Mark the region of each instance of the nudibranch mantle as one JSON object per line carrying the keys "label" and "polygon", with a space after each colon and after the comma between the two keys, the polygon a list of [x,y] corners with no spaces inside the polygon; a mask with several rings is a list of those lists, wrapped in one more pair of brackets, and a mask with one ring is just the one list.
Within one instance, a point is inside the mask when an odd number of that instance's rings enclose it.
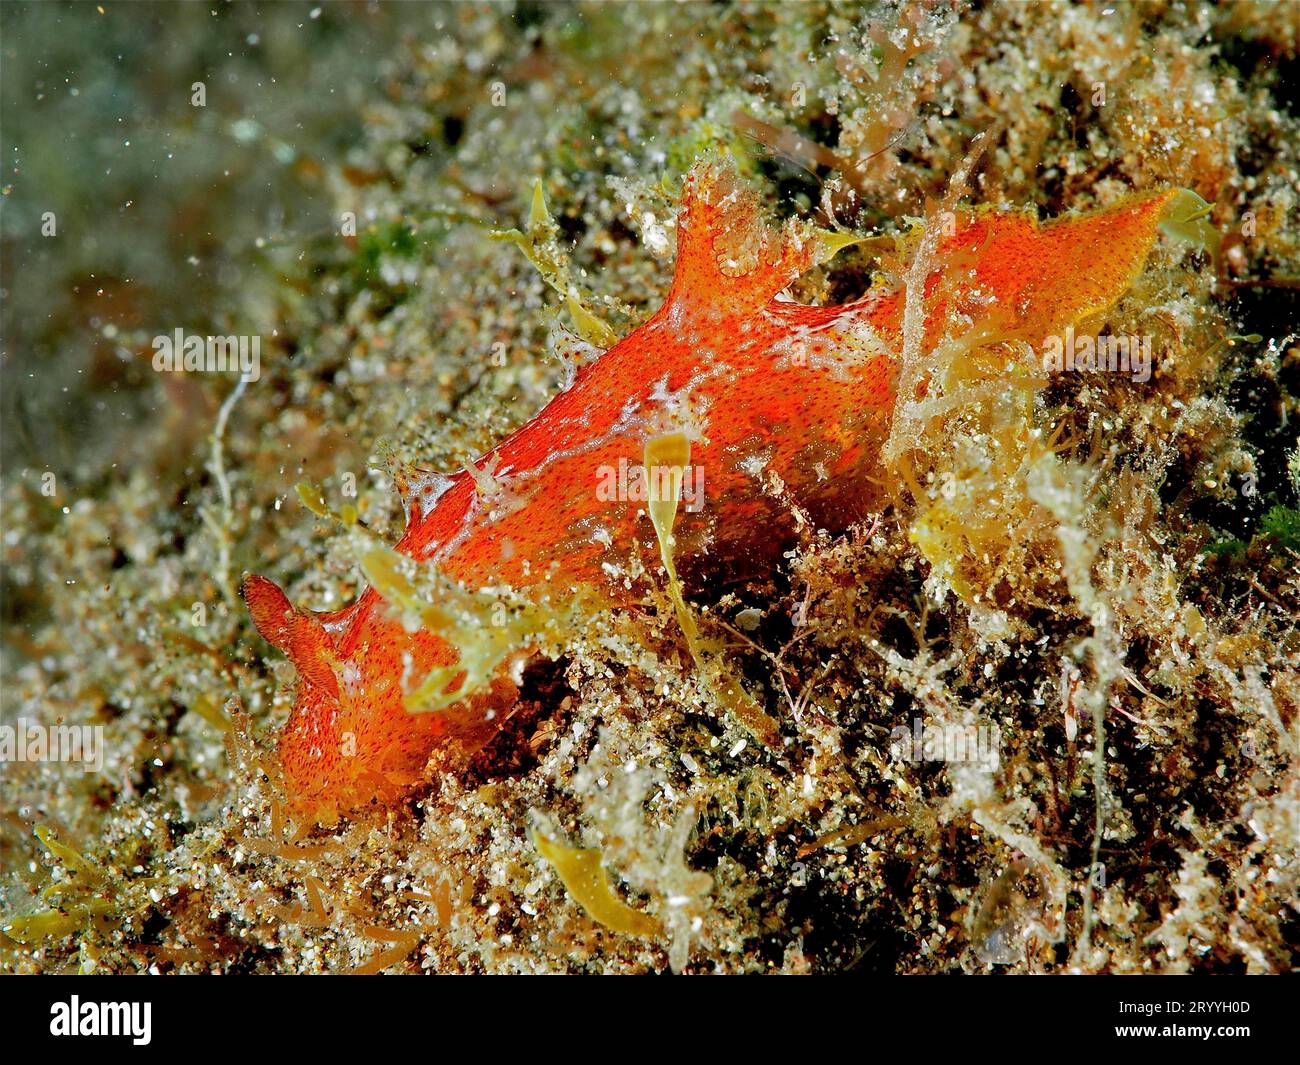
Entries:
{"label": "nudibranch mantle", "polygon": [[[771,563],[792,538],[791,500],[821,528],[839,531],[865,516],[880,499],[880,453],[893,413],[905,300],[903,288],[874,288],[855,302],[831,306],[801,306],[785,294],[790,284],[843,244],[794,219],[775,229],[729,165],[713,160],[697,163],[685,180],[677,223],[677,260],[668,298],[651,318],[577,371],[568,387],[490,452],[454,476],[398,467],[408,524],[394,551],[468,588],[507,586],[525,594],[542,586],[551,598],[582,587],[614,605],[645,594],[622,578],[631,552],[653,559],[655,535],[642,502],[597,492],[603,471],[640,466],[648,439],[680,432],[689,437],[691,466],[702,471],[705,505],[676,519],[674,551],[690,572],[725,567],[749,572]],[[241,588],[258,632],[291,659],[299,672],[295,701],[277,748],[285,786],[296,813],[325,821],[370,803],[391,804],[422,784],[431,753],[448,742],[478,745],[491,735],[517,692],[506,670],[500,670],[454,704],[433,713],[411,713],[407,699],[424,678],[459,665],[465,649],[429,626],[412,627],[372,585],[347,609],[323,615],[296,608],[271,580],[249,575]],[[1041,225],[1023,212],[966,211],[945,235],[926,285],[926,343],[959,315],[979,324],[995,316],[998,336],[1032,344],[1117,300],[1141,268],[1176,189],[1131,196],[1102,211]]]}

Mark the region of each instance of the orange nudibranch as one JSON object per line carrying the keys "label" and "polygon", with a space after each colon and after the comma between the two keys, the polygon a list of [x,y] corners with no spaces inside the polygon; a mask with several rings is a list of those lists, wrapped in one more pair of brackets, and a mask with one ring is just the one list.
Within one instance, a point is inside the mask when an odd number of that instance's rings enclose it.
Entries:
{"label": "orange nudibranch", "polygon": [[[692,574],[722,565],[749,571],[770,563],[791,540],[791,499],[821,528],[841,531],[879,503],[880,448],[889,430],[903,333],[905,291],[878,288],[843,306],[804,306],[783,294],[794,280],[833,252],[833,245],[806,223],[767,226],[755,198],[724,163],[697,163],[685,181],[677,224],[677,262],[668,298],[654,316],[588,364],[537,415],[464,472],[448,477],[409,469],[402,487],[408,520],[396,551],[469,588],[503,585],[555,595],[587,586],[616,604],[646,593],[626,578],[630,555],[654,558],[655,534],[643,503],[599,490],[611,471],[640,467],[648,439],[683,432],[691,442],[690,465],[703,474],[703,507],[679,514],[675,530],[676,553]],[[277,745],[284,783],[296,811],[324,821],[370,803],[391,804],[424,782],[432,753],[455,740],[481,744],[508,710],[515,690],[504,670],[482,689],[441,712],[411,713],[406,696],[432,671],[458,665],[462,650],[434,630],[409,626],[373,586],[346,609],[325,615],[295,608],[271,580],[250,575],[242,591],[259,633],[291,659],[299,672],[295,702]],[[1176,189],[1131,196],[1107,209],[1042,225],[1025,213],[964,212],[942,237],[928,280],[925,350],[946,321],[996,322],[996,337],[1034,344],[1116,301],[1141,269]]]}

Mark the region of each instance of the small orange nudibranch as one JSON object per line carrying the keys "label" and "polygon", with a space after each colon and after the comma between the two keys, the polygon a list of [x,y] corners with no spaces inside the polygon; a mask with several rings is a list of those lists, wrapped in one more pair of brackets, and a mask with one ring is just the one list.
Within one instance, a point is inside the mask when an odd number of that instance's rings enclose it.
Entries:
{"label": "small orange nudibranch", "polygon": [[[724,162],[701,162],[687,175],[679,213],[676,269],[667,299],[654,316],[588,364],[539,414],[467,469],[451,477],[407,467],[397,471],[408,519],[394,556],[369,560],[370,587],[347,609],[323,615],[295,608],[271,580],[250,575],[241,589],[257,629],[298,668],[296,699],[277,746],[285,787],[298,814],[326,821],[371,802],[391,804],[423,782],[432,752],[452,742],[483,743],[516,694],[508,670],[471,668],[466,641],[440,628],[438,603],[413,603],[395,569],[402,555],[466,590],[500,586],[554,600],[581,588],[614,605],[645,596],[646,588],[627,578],[632,554],[654,557],[657,521],[641,494],[608,490],[611,471],[641,470],[656,439],[685,441],[692,475],[703,474],[703,503],[676,516],[674,553],[691,575],[705,566],[748,570],[770,563],[791,540],[791,499],[821,528],[841,531],[879,503],[880,453],[893,410],[904,323],[905,289],[874,289],[855,302],[833,306],[800,306],[783,293],[791,283],[845,243],[796,220],[777,230],[766,224],[757,201]],[[925,347],[952,316],[995,325],[999,337],[1033,344],[1117,300],[1138,273],[1178,191],[1164,190],[1132,196],[1102,211],[1042,225],[1025,213],[967,212],[945,228],[927,284]],[[675,585],[672,557],[661,554]]]}

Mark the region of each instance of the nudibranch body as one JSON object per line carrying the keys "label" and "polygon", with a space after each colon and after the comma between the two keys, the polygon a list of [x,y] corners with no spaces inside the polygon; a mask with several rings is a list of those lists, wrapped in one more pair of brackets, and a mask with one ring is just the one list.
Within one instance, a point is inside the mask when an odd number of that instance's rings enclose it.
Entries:
{"label": "nudibranch body", "polygon": [[[584,587],[615,604],[645,593],[625,578],[631,552],[654,558],[655,534],[642,499],[609,498],[609,472],[642,466],[647,441],[669,433],[690,439],[690,465],[703,477],[703,507],[677,517],[676,557],[700,567],[760,568],[789,543],[791,500],[821,528],[839,531],[864,516],[879,499],[880,449],[889,429],[903,338],[905,290],[875,289],[856,302],[833,306],[800,306],[783,293],[794,280],[829,255],[834,245],[806,223],[769,228],[756,201],[724,164],[702,162],[687,176],[678,217],[677,263],[668,297],[656,314],[589,364],[540,413],[466,470],[449,477],[408,469],[401,477],[408,526],[394,550],[469,588],[500,586],[557,597]],[[243,594],[260,634],[292,659],[299,673],[295,703],[279,740],[279,758],[292,804],[302,815],[326,820],[371,802],[390,804],[421,783],[434,748],[457,738],[480,743],[494,727],[488,708],[508,706],[515,690],[504,670],[474,691],[455,688],[458,701],[433,713],[412,713],[408,696],[429,676],[442,676],[461,661],[463,648],[428,626],[413,626],[372,586],[345,610],[323,615],[295,608],[271,581],[254,575],[245,580]],[[947,315],[996,324],[998,337],[1032,344],[1118,299],[1143,264],[1173,189],[1130,197],[1105,211],[1043,225],[1021,213],[972,212],[953,219],[926,283],[926,346]]]}

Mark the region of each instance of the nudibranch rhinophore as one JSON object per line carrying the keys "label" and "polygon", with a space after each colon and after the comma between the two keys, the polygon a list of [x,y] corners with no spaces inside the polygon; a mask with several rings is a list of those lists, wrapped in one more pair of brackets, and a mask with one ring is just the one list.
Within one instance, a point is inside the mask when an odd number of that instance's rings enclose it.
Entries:
{"label": "nudibranch rhinophore", "polygon": [[[771,564],[791,539],[790,499],[822,529],[843,530],[879,502],[880,450],[889,430],[903,341],[906,288],[877,286],[855,302],[831,306],[798,305],[784,290],[838,246],[806,222],[769,226],[757,200],[725,162],[698,162],[685,180],[678,217],[676,270],[665,303],[651,318],[579,370],[571,384],[528,422],[463,472],[447,477],[407,467],[399,476],[408,522],[394,551],[467,589],[501,586],[555,600],[579,588],[612,605],[643,598],[647,589],[626,577],[630,555],[655,551],[656,532],[646,503],[602,490],[609,471],[644,465],[648,442],[674,436],[688,440],[690,466],[703,472],[703,505],[676,516],[675,554],[694,575],[721,566],[749,569]],[[390,564],[372,560],[370,587],[348,608],[323,615],[295,607],[270,579],[249,575],[241,588],[258,632],[293,661],[298,673],[296,698],[277,745],[284,784],[297,814],[326,821],[370,803],[392,804],[422,783],[432,752],[449,742],[483,743],[516,694],[508,670],[470,670],[464,638],[437,629],[437,603],[415,608],[423,623],[415,625]],[[946,315],[995,324],[998,337],[1034,344],[1116,301],[1141,270],[1177,189],[1134,194],[1105,209],[1040,225],[1030,213],[982,210],[957,213],[945,228],[926,285],[924,354]],[[390,575],[376,589],[376,566]]]}

